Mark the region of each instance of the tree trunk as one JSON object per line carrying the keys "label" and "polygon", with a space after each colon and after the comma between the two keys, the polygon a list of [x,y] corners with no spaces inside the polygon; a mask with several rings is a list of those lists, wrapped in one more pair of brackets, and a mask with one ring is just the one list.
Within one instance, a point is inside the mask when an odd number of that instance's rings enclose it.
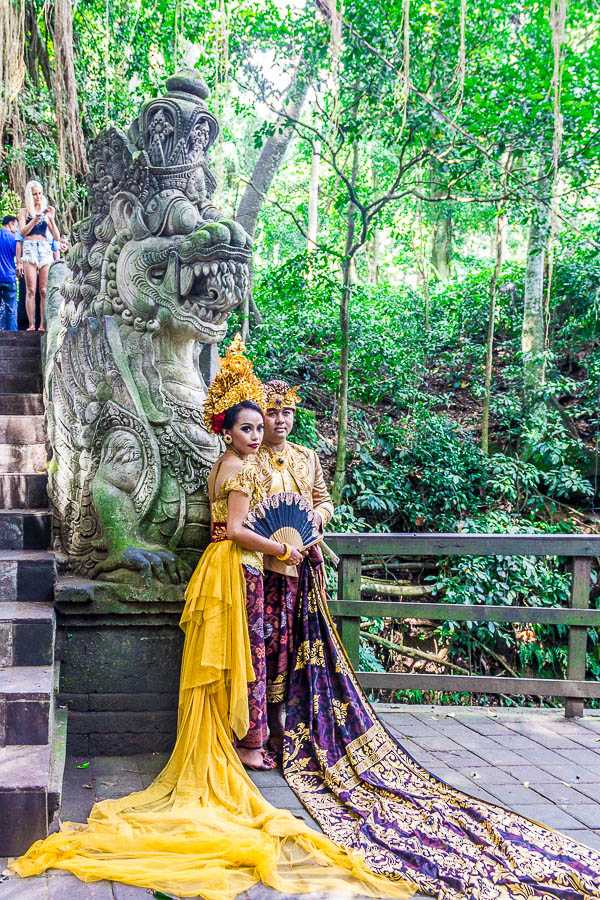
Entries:
{"label": "tree trunk", "polygon": [[490,285],[490,302],[486,349],[485,382],[482,418],[482,428],[481,449],[487,455],[489,451],[489,417],[491,398],[491,383],[493,363],[493,351],[495,324],[497,286],[505,254],[507,229],[506,194],[509,173],[512,166],[512,156],[506,152],[501,159],[505,170],[502,179],[502,192],[503,198],[497,205],[497,211],[495,235],[493,252],[495,261],[494,269]]}
{"label": "tree trunk", "polygon": [[314,141],[312,145],[308,208],[308,223],[307,250],[310,254],[315,251],[317,246],[318,224],[319,177],[319,167],[320,155],[318,142]]}
{"label": "tree trunk", "polygon": [[491,395],[491,384],[493,361],[493,350],[495,323],[497,286],[503,260],[503,250],[505,243],[505,237],[507,225],[507,217],[503,202],[498,206],[496,223],[495,244],[495,264],[490,286],[490,302],[486,349],[485,382],[482,421],[481,449],[487,455],[489,451],[489,418]]}
{"label": "tree trunk", "polygon": [[52,91],[53,81],[50,62],[46,45],[40,33],[37,21],[37,12],[33,0],[27,0],[25,7],[25,61],[30,80],[35,87],[39,87],[40,77],[40,68],[48,90]]}
{"label": "tree trunk", "polygon": [[73,54],[72,7],[71,0],[56,0],[53,39],[55,59],[55,96],[60,172],[62,181],[68,169],[77,178],[82,179],[87,173],[88,169],[84,138],[79,113],[77,87],[75,77]]}
{"label": "tree trunk", "polygon": [[550,227],[549,189],[550,185],[549,173],[550,167],[546,152],[542,152],[539,164],[538,177],[535,188],[537,195],[547,202],[534,201],[530,224],[525,277],[523,322],[521,343],[522,347],[524,396],[526,409],[530,410],[534,407],[543,387],[544,375],[545,324],[544,319],[544,269],[547,243]]}
{"label": "tree trunk", "polygon": [[441,281],[447,281],[451,276],[452,238],[452,220],[451,213],[442,207],[443,198],[446,193],[444,185],[440,183],[442,176],[438,177],[435,168],[435,160],[431,158],[429,174],[430,180],[430,196],[434,199],[439,198],[439,203],[432,204],[434,217],[434,223],[432,228],[431,261],[432,266]]}
{"label": "tree trunk", "polygon": [[[293,134],[292,125],[288,125],[267,139],[256,162],[249,182],[246,187],[239,204],[235,218],[245,229],[250,236],[254,239],[259,215],[267,192],[281,164]],[[280,113],[284,122],[286,113],[293,119],[299,118],[308,90],[308,83],[300,82],[299,73],[302,63],[302,58],[299,63]],[[245,302],[242,326],[242,336],[246,341],[250,330],[250,312],[259,323],[262,319],[253,297],[253,264],[251,259],[250,265],[248,294]]]}
{"label": "tree trunk", "polygon": [[377,285],[379,282],[379,266],[381,242],[381,230],[374,226],[372,237],[368,241],[366,245],[367,277],[367,283],[371,285]]}
{"label": "tree trunk", "polygon": [[[367,283],[371,285],[377,285],[379,281],[379,266],[381,246],[381,231],[377,226],[377,218],[372,222],[372,233],[365,247],[367,268]],[[374,195],[377,194],[379,185],[376,171],[371,158],[371,184]]]}
{"label": "tree trunk", "polygon": [[[345,483],[346,471],[348,417],[349,348],[349,308],[352,289],[351,275],[352,265],[351,251],[354,241],[355,226],[354,215],[354,205],[349,198],[347,214],[347,230],[344,259],[342,270],[342,285],[340,307],[341,342],[338,399],[338,418],[336,460],[332,497],[335,506],[339,506],[342,498],[342,491]],[[356,185],[358,170],[359,155],[358,142],[353,144],[353,160],[351,180],[352,186]]]}
{"label": "tree trunk", "polygon": [[[270,186],[280,166],[293,134],[293,128],[288,125],[268,138],[261,151],[238,207],[236,219],[245,229],[251,237],[255,235],[258,217],[264,201],[264,197]],[[299,70],[297,70],[289,90],[281,112],[282,121],[286,122],[286,114],[295,119],[299,118],[308,90],[308,83],[299,82]]]}
{"label": "tree trunk", "polygon": [[447,281],[451,276],[452,240],[452,220],[450,212],[442,213],[433,226],[431,258],[431,262],[441,281]]}
{"label": "tree trunk", "polygon": [[12,134],[12,149],[13,151],[8,169],[8,183],[10,190],[18,196],[22,198],[27,178],[27,174],[25,164],[25,146],[23,126],[20,116],[19,109],[13,113],[8,123],[7,130]]}

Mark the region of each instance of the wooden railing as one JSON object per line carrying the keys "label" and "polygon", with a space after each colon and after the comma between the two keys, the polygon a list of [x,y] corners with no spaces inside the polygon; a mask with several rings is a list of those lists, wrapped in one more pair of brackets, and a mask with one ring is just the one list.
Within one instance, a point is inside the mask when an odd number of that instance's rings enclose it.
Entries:
{"label": "wooden railing", "polygon": [[[339,556],[337,600],[330,601],[330,612],[335,618],[346,650],[363,687],[374,689],[456,691],[566,697],[565,716],[570,717],[583,715],[583,699],[600,697],[600,681],[585,681],[588,628],[600,628],[600,609],[590,609],[591,568],[593,559],[600,557],[600,536],[519,534],[327,534],[327,545]],[[361,617],[386,617],[399,620],[411,618],[439,621],[502,622],[563,625],[569,627],[567,679],[492,677],[474,675],[387,673],[361,672],[359,666],[360,621]],[[363,556],[426,557],[445,557],[458,555],[564,557],[572,562],[572,584],[568,608],[488,605],[474,605],[404,601],[361,600],[361,569]]]}

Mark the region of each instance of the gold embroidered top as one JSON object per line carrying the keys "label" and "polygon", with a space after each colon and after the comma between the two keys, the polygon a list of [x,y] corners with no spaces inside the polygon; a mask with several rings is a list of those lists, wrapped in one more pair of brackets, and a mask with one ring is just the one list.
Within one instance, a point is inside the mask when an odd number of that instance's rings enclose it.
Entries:
{"label": "gold embroidered top", "polygon": [[[254,457],[254,463],[260,480],[268,496],[283,491],[295,491],[306,499],[320,515],[325,528],[333,515],[334,507],[326,486],[321,465],[315,450],[291,442],[286,440],[284,451],[277,452],[263,442]],[[265,555],[264,560],[265,569],[292,576],[298,575],[296,567],[287,565],[273,557]]]}
{"label": "gold embroidered top", "polygon": [[[218,462],[213,477],[209,477],[209,494],[211,514],[211,543],[227,539],[227,527],[228,499],[230,491],[239,491],[249,496],[249,512],[266,497],[265,489],[259,479],[251,458],[240,467],[233,465],[233,473],[221,472],[221,464],[226,461],[229,454],[225,454]],[[242,548],[241,564],[263,571],[263,558],[261,553]],[[224,481],[219,479],[220,473],[225,475]],[[228,470],[232,466],[228,461]]]}

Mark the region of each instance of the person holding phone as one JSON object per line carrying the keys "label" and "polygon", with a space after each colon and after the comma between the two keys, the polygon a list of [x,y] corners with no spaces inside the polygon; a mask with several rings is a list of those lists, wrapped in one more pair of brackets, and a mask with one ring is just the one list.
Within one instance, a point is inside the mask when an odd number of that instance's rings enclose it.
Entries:
{"label": "person holding phone", "polygon": [[49,205],[39,181],[32,180],[27,183],[25,190],[25,206],[19,212],[19,230],[23,240],[22,257],[26,286],[26,298],[25,303],[28,322],[28,331],[35,331],[35,312],[36,290],[39,286],[40,302],[40,323],[39,330],[43,331],[44,306],[46,294],[49,266],[53,262],[52,239],[60,241],[60,233],[56,223],[55,209]]}

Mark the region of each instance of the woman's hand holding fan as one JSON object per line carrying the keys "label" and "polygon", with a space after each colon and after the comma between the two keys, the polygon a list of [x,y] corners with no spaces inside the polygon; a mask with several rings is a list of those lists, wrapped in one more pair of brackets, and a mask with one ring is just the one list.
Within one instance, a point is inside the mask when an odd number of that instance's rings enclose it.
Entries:
{"label": "woman's hand holding fan", "polygon": [[306,499],[293,492],[281,492],[275,494],[256,506],[244,521],[244,525],[251,530],[271,540],[287,544],[300,550],[308,548],[323,538],[320,520]]}

